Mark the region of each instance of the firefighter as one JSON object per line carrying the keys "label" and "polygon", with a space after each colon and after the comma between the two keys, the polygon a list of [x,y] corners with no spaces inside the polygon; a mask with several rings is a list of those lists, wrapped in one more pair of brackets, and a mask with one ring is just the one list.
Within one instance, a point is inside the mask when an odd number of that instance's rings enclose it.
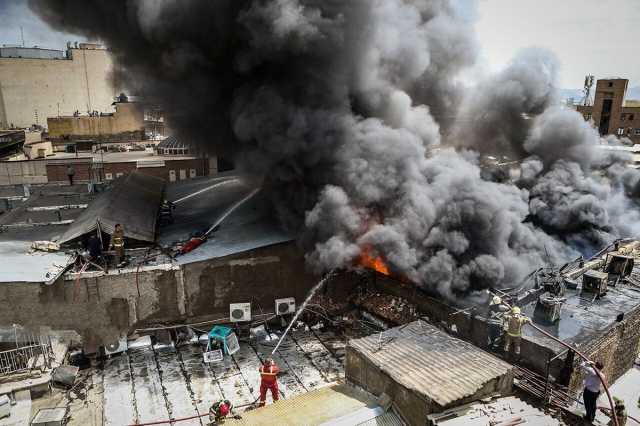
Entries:
{"label": "firefighter", "polygon": [[[613,398],[614,402],[614,409],[617,421],[619,426],[624,426],[627,424],[627,420],[628,416],[626,410],[625,404],[623,400],[619,398],[614,396]],[[606,415],[612,419],[606,424],[610,426],[615,424],[615,423],[611,415],[611,410],[604,408],[600,410]]]}
{"label": "firefighter", "polygon": [[271,390],[272,399],[275,403],[279,398],[279,392],[277,379],[277,375],[279,372],[279,368],[271,358],[267,358],[259,370],[261,376],[260,393],[260,402],[259,407],[265,406],[267,390]]}
{"label": "firefighter", "polygon": [[489,310],[488,325],[489,329],[488,338],[488,345],[491,350],[495,350],[497,349],[504,330],[503,329],[502,315],[508,310],[507,306],[503,305],[502,300],[499,296],[494,296],[489,305]]}
{"label": "firefighter", "polygon": [[516,356],[520,354],[520,352],[522,329],[525,324],[531,320],[527,317],[521,314],[520,307],[514,306],[509,313],[506,313],[503,317],[503,324],[506,323],[507,327],[505,338],[505,342],[504,349],[505,353],[509,353],[511,345],[513,345],[514,352]]}
{"label": "firefighter", "polygon": [[209,413],[209,417],[212,424],[217,424],[221,422],[226,419],[229,414],[232,414],[232,404],[227,400],[222,400],[213,404],[210,408]]}
{"label": "firefighter", "polygon": [[116,266],[120,265],[120,264],[124,259],[124,230],[121,224],[115,224],[115,230],[111,237],[110,244],[110,249],[114,249],[115,251]]}

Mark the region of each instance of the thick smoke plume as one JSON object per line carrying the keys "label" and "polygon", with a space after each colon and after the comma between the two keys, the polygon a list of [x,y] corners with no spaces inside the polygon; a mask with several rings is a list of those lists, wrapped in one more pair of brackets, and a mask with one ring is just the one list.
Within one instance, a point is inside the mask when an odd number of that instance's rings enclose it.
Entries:
{"label": "thick smoke plume", "polygon": [[[382,257],[393,271],[449,298],[472,295],[490,287],[513,287],[537,267],[578,257],[578,253],[621,236],[637,235],[638,211],[634,198],[640,191],[640,176],[622,164],[628,159],[603,155],[598,134],[576,112],[558,107],[554,92],[556,61],[548,52],[533,49],[521,52],[505,70],[464,91],[458,80],[459,74],[474,63],[477,45],[460,3],[453,0],[253,0],[31,1],[31,8],[55,28],[103,40],[115,55],[118,76],[130,87],[162,104],[168,122],[181,138],[200,148],[231,156],[245,173],[262,180],[284,225],[299,232],[310,266],[318,270],[353,266],[364,249]],[[517,183],[500,183],[482,174],[481,155],[506,155],[523,163]]]}

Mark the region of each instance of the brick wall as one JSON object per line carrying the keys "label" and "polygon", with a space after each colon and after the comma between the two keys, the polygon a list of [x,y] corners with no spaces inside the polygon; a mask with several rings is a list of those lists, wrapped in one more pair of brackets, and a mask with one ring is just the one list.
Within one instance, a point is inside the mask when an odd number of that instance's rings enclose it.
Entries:
{"label": "brick wall", "polygon": [[[599,338],[578,349],[592,360],[596,361],[600,361],[604,363],[604,372],[610,384],[612,383],[625,373],[632,367],[637,356],[640,343],[640,307],[626,314],[623,321],[617,323],[612,326]],[[570,389],[576,391],[581,389],[583,377],[580,371],[579,365],[581,361],[577,356],[574,364],[574,368],[569,385]]]}
{"label": "brick wall", "polygon": [[67,169],[68,165],[72,165],[75,171],[74,182],[88,182],[91,178],[91,159],[84,159],[81,158],[77,159],[72,159],[65,161],[48,162],[46,166],[47,182],[68,182]]}
{"label": "brick wall", "polygon": [[[104,164],[103,176],[107,180],[116,179],[120,173],[123,175],[131,172],[137,170],[142,173],[160,178],[164,178],[167,182],[171,182],[173,178],[177,181],[192,178],[192,171],[195,171],[195,177],[200,177],[209,175],[210,171],[208,158],[198,158],[196,159],[186,159],[176,160],[166,159],[163,166],[155,167],[138,167],[138,162],[112,162]],[[91,180],[91,160],[81,159],[72,159],[68,160],[58,160],[54,162],[49,162],[46,167],[48,182],[66,182],[68,179],[66,172],[68,163],[72,163],[75,171],[74,180],[80,182],[86,182]]]}

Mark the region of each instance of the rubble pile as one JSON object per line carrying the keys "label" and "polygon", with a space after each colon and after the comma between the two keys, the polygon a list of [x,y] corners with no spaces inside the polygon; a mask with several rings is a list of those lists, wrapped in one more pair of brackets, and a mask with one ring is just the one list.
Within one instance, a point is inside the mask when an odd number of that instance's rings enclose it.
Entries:
{"label": "rubble pile", "polygon": [[367,292],[356,297],[353,301],[356,306],[390,323],[397,325],[413,321],[419,317],[418,310],[415,305],[400,297],[393,297],[386,294]]}

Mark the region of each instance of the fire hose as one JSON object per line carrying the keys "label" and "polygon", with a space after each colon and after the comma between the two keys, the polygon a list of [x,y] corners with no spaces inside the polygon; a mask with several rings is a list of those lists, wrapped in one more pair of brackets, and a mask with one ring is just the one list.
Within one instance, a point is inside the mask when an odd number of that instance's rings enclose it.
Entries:
{"label": "fire hose", "polygon": [[[572,346],[550,334],[530,321],[526,323],[542,334],[565,347],[570,350],[574,352],[581,358],[586,362],[591,363],[591,361],[582,353]],[[620,426],[616,415],[615,414],[615,407],[607,384],[599,370],[594,366],[593,370],[598,377],[604,389],[607,396],[610,407],[611,413],[611,417],[613,420],[615,426]],[[512,307],[503,301],[502,304],[510,308]],[[636,418],[632,420],[637,421]]]}
{"label": "fire hose", "polygon": [[[207,411],[207,413],[186,417],[174,419],[169,419],[150,422],[144,423],[134,423],[127,426],[149,426],[165,424],[171,424],[185,421],[205,417],[211,415]],[[240,405],[233,408],[241,408],[252,405],[256,402],[253,403]],[[235,415],[234,418],[240,417],[239,415]]]}
{"label": "fire hose", "polygon": [[[562,345],[570,350],[574,351],[577,355],[585,361],[591,364],[591,361],[582,353],[575,348],[561,340],[552,335],[536,325],[531,322],[527,322],[530,326],[547,337],[553,340]],[[611,417],[613,420],[615,426],[620,426],[616,415],[615,414],[615,409],[613,401],[608,387],[604,378],[598,369],[594,367],[591,369],[595,372],[604,388],[607,396],[610,407],[611,413]]]}

